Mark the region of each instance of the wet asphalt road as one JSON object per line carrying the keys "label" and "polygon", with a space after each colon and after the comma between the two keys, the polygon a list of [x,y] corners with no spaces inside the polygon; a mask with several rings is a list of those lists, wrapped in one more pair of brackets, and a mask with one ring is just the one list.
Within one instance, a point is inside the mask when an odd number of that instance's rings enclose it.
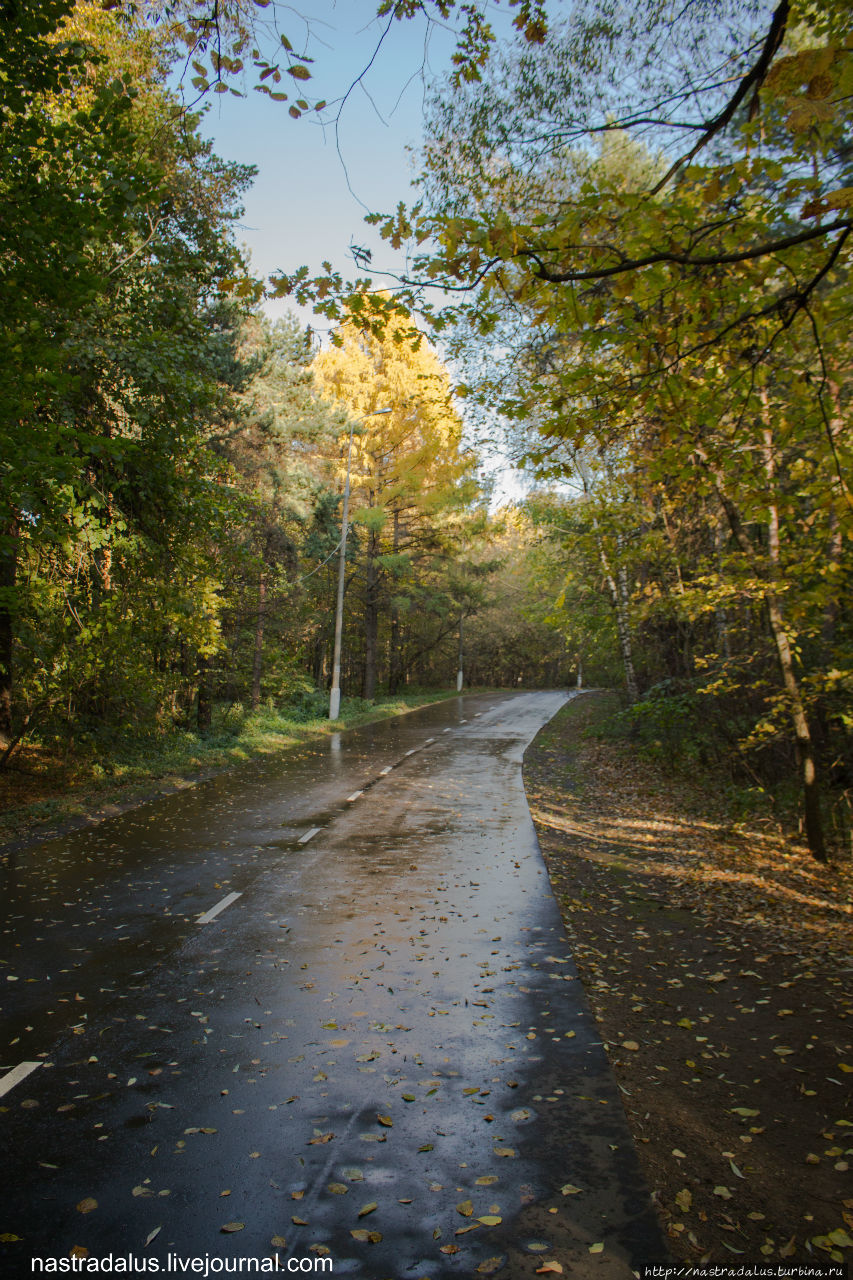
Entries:
{"label": "wet asphalt road", "polygon": [[30,1275],[32,1256],[132,1254],[135,1260],[181,1258],[332,1258],[335,1274],[374,1280],[533,1275],[551,1259],[575,1276],[624,1277],[632,1267],[665,1259],[616,1090],[571,961],[524,797],[520,766],[524,747],[566,699],[563,693],[466,696],[229,773],[101,824],[11,855],[0,867],[1,1074],[41,1063],[0,1098],[4,1153],[0,1225],[0,1275]]}

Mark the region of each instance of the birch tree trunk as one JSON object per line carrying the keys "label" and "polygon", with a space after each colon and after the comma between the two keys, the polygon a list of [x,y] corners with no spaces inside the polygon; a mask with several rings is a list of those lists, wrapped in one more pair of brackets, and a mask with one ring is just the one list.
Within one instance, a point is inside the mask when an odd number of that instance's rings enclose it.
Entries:
{"label": "birch tree trunk", "polygon": [[[623,567],[618,570],[618,583],[613,574],[603,541],[599,537],[598,542],[600,561],[611,596],[616,618],[618,637],[629,703],[633,705],[639,700],[639,693],[634,665],[627,604],[628,600],[627,574]],[[597,531],[597,522],[593,522]]]}
{"label": "birch tree trunk", "polygon": [[[794,734],[796,755],[803,795],[804,825],[809,851],[817,861],[825,862],[826,858],[816,760],[811,730],[795,667],[791,641],[779,591],[781,576],[778,505],[775,500],[775,462],[771,427],[765,425],[763,442],[765,474],[768,482],[767,498],[768,508],[768,580],[764,593],[770,627],[778,659]],[[717,494],[736,542],[752,565],[759,565],[760,558],[741,520],[739,512],[728,496],[719,470],[711,467]],[[764,401],[765,422],[769,421],[769,406]]]}

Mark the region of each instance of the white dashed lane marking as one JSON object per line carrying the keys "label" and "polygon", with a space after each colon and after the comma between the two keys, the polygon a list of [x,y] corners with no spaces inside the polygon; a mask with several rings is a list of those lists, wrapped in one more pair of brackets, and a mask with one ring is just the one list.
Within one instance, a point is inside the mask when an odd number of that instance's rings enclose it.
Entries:
{"label": "white dashed lane marking", "polygon": [[351,803],[353,802],[363,795],[363,790],[359,790],[347,797],[347,803]]}
{"label": "white dashed lane marking", "polygon": [[380,777],[385,776],[391,772],[393,767],[389,765],[382,769],[379,774]]}
{"label": "white dashed lane marking", "polygon": [[321,828],[313,827],[306,832],[299,838],[298,843],[300,845],[304,845],[320,832]]}
{"label": "white dashed lane marking", "polygon": [[225,897],[207,912],[198,918],[197,923],[201,925],[209,923],[242,895],[240,892],[232,892]]}
{"label": "white dashed lane marking", "polygon": [[0,1078],[0,1097],[2,1097],[33,1072],[42,1063],[37,1061],[23,1061]]}

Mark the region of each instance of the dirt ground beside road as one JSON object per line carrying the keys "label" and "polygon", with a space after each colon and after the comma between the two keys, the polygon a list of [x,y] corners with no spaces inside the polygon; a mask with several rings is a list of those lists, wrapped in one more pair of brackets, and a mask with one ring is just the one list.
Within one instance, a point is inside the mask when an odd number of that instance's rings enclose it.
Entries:
{"label": "dirt ground beside road", "polygon": [[640,1156],[672,1253],[680,1260],[728,1266],[853,1259],[853,1190],[849,1169],[853,1155],[851,984],[853,973],[853,869],[849,861],[823,868],[768,821],[735,825],[702,780],[674,780],[623,742],[583,737],[584,731],[608,712],[607,695],[589,694],[567,705],[529,748],[524,761],[529,803],[585,989],[608,1051]]}

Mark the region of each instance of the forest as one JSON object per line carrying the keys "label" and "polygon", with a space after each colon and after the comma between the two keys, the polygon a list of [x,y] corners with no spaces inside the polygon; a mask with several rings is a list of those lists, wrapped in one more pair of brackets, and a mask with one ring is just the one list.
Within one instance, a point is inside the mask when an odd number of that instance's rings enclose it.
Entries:
{"label": "forest", "polygon": [[[310,97],[311,67],[281,32],[272,43],[253,6],[6,0],[0,58],[0,260],[4,366],[0,517],[0,768],[12,771],[26,749],[102,759],[127,738],[162,739],[189,725],[199,734],[267,708],[321,717],[330,680],[343,489],[349,468],[351,488],[342,669],[345,699],[455,686],[460,655],[468,685],[514,688],[588,683],[621,689],[616,728],[673,768],[701,769],[790,810],[816,860],[850,845],[853,808],[853,645],[850,463],[853,15],[845,2],[704,0],[677,7],[645,0],[629,9],[606,0],[514,6],[515,39],[497,41],[485,7],[436,0],[379,5],[382,20],[456,25],[453,70],[429,90],[415,205],[369,216],[388,244],[389,271],[356,254],[358,279],[308,265],[266,281],[254,277],[234,230],[252,169],[220,160],[205,137],[205,101],[219,93],[267,92],[292,118],[329,109]],[[527,500],[496,507],[471,439],[496,439],[528,477]],[[269,296],[313,303],[329,330],[322,341],[292,318],[272,321],[263,306]],[[189,110],[175,93],[176,75],[191,79],[199,101]]]}

